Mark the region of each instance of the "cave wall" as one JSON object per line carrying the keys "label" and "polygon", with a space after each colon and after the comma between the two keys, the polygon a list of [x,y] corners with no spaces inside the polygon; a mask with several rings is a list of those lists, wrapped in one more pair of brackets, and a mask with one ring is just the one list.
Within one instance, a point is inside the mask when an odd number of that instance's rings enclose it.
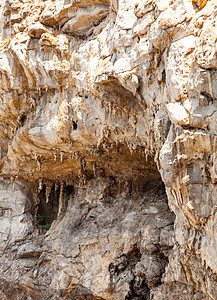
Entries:
{"label": "cave wall", "polygon": [[0,262],[0,289],[2,299],[114,299],[217,299],[216,220],[217,181],[216,138],[217,94],[216,23],[217,7],[214,0],[207,1],[175,0],[54,0],[2,0],[0,4],[0,222],[1,257]]}

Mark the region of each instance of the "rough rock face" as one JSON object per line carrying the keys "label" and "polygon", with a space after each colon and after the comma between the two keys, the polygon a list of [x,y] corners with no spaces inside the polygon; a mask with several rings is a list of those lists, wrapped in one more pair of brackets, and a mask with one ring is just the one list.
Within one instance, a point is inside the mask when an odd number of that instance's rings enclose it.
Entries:
{"label": "rough rock face", "polygon": [[0,299],[114,299],[154,299],[217,299],[217,82],[217,6],[215,0],[48,0],[0,0],[0,147],[1,151],[0,178]]}

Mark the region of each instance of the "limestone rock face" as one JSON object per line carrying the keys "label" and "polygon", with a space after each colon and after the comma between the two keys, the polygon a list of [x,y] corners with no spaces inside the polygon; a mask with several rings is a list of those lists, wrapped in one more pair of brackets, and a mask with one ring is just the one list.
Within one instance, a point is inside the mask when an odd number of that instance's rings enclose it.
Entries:
{"label": "limestone rock face", "polygon": [[174,0],[1,0],[0,5],[0,299],[106,299],[110,300],[129,299],[217,299],[217,82],[217,1]]}

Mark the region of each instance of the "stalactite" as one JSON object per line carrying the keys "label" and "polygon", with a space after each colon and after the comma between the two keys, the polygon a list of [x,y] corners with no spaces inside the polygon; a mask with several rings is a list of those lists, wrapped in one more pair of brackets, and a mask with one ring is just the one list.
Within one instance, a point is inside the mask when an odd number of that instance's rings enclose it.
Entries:
{"label": "stalactite", "polygon": [[43,180],[40,178],[38,181],[38,191],[39,193],[42,189],[43,184]]}
{"label": "stalactite", "polygon": [[60,159],[61,163],[63,163],[64,155],[62,151],[60,154]]}
{"label": "stalactite", "polygon": [[55,192],[58,190],[59,186],[59,182],[57,181],[55,181]]}
{"label": "stalactite", "polygon": [[85,158],[81,161],[83,162],[82,167],[85,172],[86,170],[86,162]]}
{"label": "stalactite", "polygon": [[37,163],[39,173],[41,170],[41,163],[39,159],[37,157],[37,162],[36,160]]}
{"label": "stalactite", "polygon": [[107,148],[106,148],[108,155],[109,156],[110,156],[110,152],[111,146],[110,144],[107,144]]}
{"label": "stalactite", "polygon": [[64,188],[64,184],[62,181],[60,184],[60,188],[59,201],[59,205],[58,216],[59,218],[62,214],[64,210],[64,199],[63,194]]}
{"label": "stalactite", "polygon": [[92,159],[93,157],[93,155],[95,151],[94,147],[92,146],[90,151],[91,157]]}
{"label": "stalactite", "polygon": [[110,132],[108,127],[105,127],[104,130],[104,136],[105,138],[109,138],[109,134]]}
{"label": "stalactite", "polygon": [[149,152],[146,148],[145,150],[145,158],[147,162],[148,160]]}
{"label": "stalactite", "polygon": [[47,184],[46,182],[46,203],[50,202],[49,201],[51,191],[53,183],[52,182],[48,182]]}
{"label": "stalactite", "polygon": [[115,119],[117,117],[118,118],[117,114],[118,116],[118,113],[116,107],[117,106],[113,106],[112,113],[112,115]]}
{"label": "stalactite", "polygon": [[102,99],[101,101],[101,107],[103,110],[104,107],[104,103]]}
{"label": "stalactite", "polygon": [[75,157],[78,162],[79,158],[79,152],[75,151],[77,152],[74,152]]}
{"label": "stalactite", "polygon": [[131,141],[132,142],[127,142],[127,145],[129,149],[131,155],[134,155],[132,154],[136,151],[137,145],[135,143]]}
{"label": "stalactite", "polygon": [[93,169],[94,177],[96,176],[96,163],[94,161],[92,164]]}

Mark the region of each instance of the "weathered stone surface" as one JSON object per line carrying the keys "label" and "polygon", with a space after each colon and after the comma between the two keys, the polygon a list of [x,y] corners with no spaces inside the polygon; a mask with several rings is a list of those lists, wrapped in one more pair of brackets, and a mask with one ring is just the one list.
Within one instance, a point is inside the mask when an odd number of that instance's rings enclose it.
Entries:
{"label": "weathered stone surface", "polygon": [[0,232],[0,298],[5,299],[155,299],[217,299],[216,219],[217,183],[217,147],[216,20],[217,10],[216,1],[164,0],[81,0],[35,1],[25,0],[2,0],[0,4]]}

